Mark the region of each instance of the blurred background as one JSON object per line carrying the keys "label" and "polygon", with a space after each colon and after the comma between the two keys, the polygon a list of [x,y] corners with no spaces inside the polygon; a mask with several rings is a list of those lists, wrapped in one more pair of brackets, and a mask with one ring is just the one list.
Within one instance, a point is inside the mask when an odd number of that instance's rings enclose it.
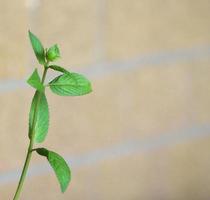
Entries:
{"label": "blurred background", "polygon": [[56,43],[60,46],[62,59],[56,63],[73,71],[83,73],[93,82],[93,92],[87,96],[62,98],[47,91],[48,101],[50,108],[50,127],[47,139],[42,145],[63,155],[70,165],[72,170],[72,181],[69,188],[65,194],[61,194],[56,178],[45,159],[34,154],[22,194],[21,199],[60,200],[117,200],[209,200],[210,192],[210,35],[210,0],[204,0],[58,0],[6,0],[0,0],[0,101],[1,105],[0,120],[0,200],[12,199],[15,191],[25,157],[28,143],[27,133],[28,127],[28,114],[32,97],[34,92],[25,82],[34,68],[39,67],[30,45],[28,37],[28,28],[37,35],[47,48]]}

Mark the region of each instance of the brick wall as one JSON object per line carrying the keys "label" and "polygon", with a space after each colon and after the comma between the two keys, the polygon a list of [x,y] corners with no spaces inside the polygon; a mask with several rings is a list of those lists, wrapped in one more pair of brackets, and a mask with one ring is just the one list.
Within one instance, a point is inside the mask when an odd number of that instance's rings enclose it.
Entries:
{"label": "brick wall", "polygon": [[27,134],[28,112],[33,91],[21,82],[28,76],[34,66],[38,66],[30,46],[27,36],[28,29],[37,34],[47,46],[56,43],[60,44],[62,59],[58,63],[74,71],[84,72],[93,82],[93,93],[87,96],[75,98],[63,98],[47,93],[50,106],[51,122],[48,138],[43,145],[57,151],[69,159],[72,167],[73,179],[69,189],[65,194],[61,195],[53,173],[45,172],[46,167],[42,159],[34,155],[33,160],[34,169],[25,184],[22,199],[49,199],[53,200],[64,199],[90,199],[155,200],[172,199],[177,200],[208,199],[210,180],[209,172],[210,118],[210,93],[209,89],[210,75],[210,36],[209,32],[210,2],[203,0],[199,1],[191,0],[176,1],[148,0],[95,0],[87,1],[83,0],[37,1],[10,1],[1,1],[0,14],[0,57],[1,61],[0,68],[1,85],[0,90],[0,100],[2,107],[0,114],[1,123],[0,130],[0,199],[11,199],[17,183],[16,176],[16,169],[21,169],[28,141]]}

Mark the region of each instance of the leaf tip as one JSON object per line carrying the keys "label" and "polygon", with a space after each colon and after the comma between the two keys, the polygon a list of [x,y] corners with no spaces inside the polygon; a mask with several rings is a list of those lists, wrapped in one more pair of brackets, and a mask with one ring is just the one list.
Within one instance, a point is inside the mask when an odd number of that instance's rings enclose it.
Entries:
{"label": "leaf tip", "polygon": [[29,37],[30,39],[33,35],[33,34],[29,29],[28,32]]}

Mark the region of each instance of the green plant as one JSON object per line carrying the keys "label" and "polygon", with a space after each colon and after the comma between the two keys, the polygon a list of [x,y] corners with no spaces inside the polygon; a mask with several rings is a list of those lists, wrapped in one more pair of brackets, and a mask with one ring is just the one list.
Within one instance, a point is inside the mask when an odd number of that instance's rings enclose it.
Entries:
{"label": "green plant", "polygon": [[[61,191],[64,192],[67,188],[71,179],[71,172],[68,165],[62,157],[58,154],[45,148],[34,148],[35,143],[40,143],[44,141],[47,135],[49,124],[49,112],[47,100],[45,93],[45,88],[49,87],[52,92],[58,95],[63,96],[79,96],[87,94],[92,91],[90,81],[80,74],[70,72],[62,67],[55,65],[49,63],[57,60],[60,56],[60,52],[58,46],[54,45],[48,49],[45,49],[40,41],[34,34],[29,31],[29,37],[35,54],[38,61],[43,67],[43,73],[41,79],[36,68],[28,80],[27,83],[31,86],[36,90],[32,101],[29,116],[29,126],[28,135],[30,142],[28,147],[27,154],[24,166],[21,175],[17,189],[15,194],[13,200],[18,200],[20,195],[27,172],[31,158],[33,152],[37,152],[40,155],[46,157],[54,171],[60,184]],[[47,84],[45,84],[45,80],[48,70],[52,70],[62,73]]]}

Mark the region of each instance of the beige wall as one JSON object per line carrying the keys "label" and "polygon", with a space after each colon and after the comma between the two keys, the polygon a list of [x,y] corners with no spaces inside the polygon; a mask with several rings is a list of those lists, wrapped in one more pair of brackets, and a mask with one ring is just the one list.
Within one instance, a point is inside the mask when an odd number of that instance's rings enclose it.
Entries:
{"label": "beige wall", "polygon": [[[93,82],[93,93],[84,97],[68,98],[62,98],[47,92],[50,109],[50,120],[51,124],[48,138],[43,145],[58,152],[67,158],[72,160],[72,168],[73,178],[69,189],[65,194],[61,194],[53,173],[45,173],[38,175],[41,170],[39,166],[45,163],[43,159],[37,156],[33,156],[34,171],[27,180],[22,195],[22,199],[34,199],[47,200],[70,199],[74,200],[85,199],[155,200],[208,200],[210,193],[209,157],[210,147],[210,91],[209,87],[210,77],[210,37],[209,18],[210,2],[206,0],[197,1],[193,0],[176,1],[172,0],[129,0],[74,0],[68,1],[42,0],[39,5],[23,4],[23,1],[10,1],[0,1],[0,35],[0,76],[1,80],[0,95],[1,110],[0,115],[0,200],[11,199],[17,184],[15,179],[16,169],[21,169],[28,141],[27,136],[28,112],[32,95],[34,91],[21,85],[13,89],[19,82],[11,84],[11,80],[22,80],[28,77],[34,66],[38,66],[30,46],[27,36],[28,29],[37,34],[46,45],[58,43],[61,49],[62,59],[58,63],[74,71],[83,71]],[[3,180],[10,177],[7,182]]]}

